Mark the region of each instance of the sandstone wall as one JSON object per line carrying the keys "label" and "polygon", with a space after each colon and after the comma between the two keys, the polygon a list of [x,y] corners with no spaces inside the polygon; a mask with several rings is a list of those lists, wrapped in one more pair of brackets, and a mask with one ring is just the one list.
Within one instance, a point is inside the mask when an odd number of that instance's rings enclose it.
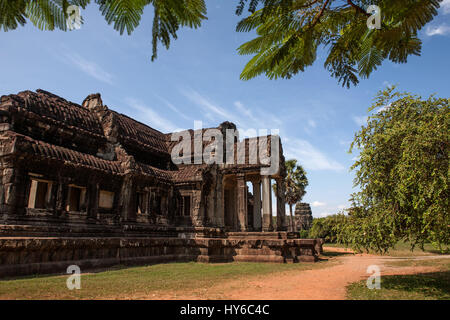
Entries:
{"label": "sandstone wall", "polygon": [[68,265],[78,265],[82,271],[116,265],[133,265],[183,261],[214,262],[244,261],[255,262],[276,262],[280,263],[306,261],[312,262],[317,261],[316,240],[292,239],[214,239],[200,238],[196,239],[182,238],[134,238],[130,237],[74,238],[48,238],[42,237],[28,238],[10,237],[8,238],[0,238],[0,277],[5,277],[34,274],[57,273],[66,273]]}

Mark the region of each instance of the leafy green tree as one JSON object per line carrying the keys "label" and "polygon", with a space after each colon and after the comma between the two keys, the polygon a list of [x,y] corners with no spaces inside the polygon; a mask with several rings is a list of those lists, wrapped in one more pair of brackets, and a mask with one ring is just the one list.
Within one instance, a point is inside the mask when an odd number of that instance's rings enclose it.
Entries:
{"label": "leafy green tree", "polygon": [[[390,0],[378,1],[366,0],[360,1],[312,0],[250,0],[250,9],[254,13],[238,23],[237,30],[241,32],[256,31],[257,37],[242,45],[238,50],[241,55],[254,54],[254,56],[248,63],[241,74],[241,79],[247,80],[264,73],[269,79],[290,78],[315,62],[318,48],[327,48],[329,53],[323,66],[345,86],[356,85],[359,81],[359,77],[366,78],[386,59],[396,63],[406,63],[409,55],[420,55],[422,43],[416,33],[436,15],[440,2],[436,0],[421,1],[411,0]],[[381,9],[381,29],[369,29],[366,22],[371,14],[366,12],[366,8],[374,3]],[[264,8],[256,10],[256,3],[264,3]],[[246,1],[241,1],[242,8]]]}
{"label": "leafy green tree", "polygon": [[[293,217],[293,212],[292,208],[294,204],[301,200],[306,193],[305,189],[308,184],[308,180],[306,176],[306,172],[302,166],[297,164],[297,160],[293,159],[285,161],[286,174],[285,183],[285,198],[286,202],[289,206],[290,210],[290,231],[295,231],[295,223]],[[275,193],[277,193],[276,184],[274,184],[273,187]]]}
{"label": "leafy green tree", "polygon": [[450,244],[449,183],[449,138],[450,126],[449,99],[430,97],[426,100],[408,93],[399,93],[392,87],[379,93],[370,111],[377,111],[370,116],[366,125],[356,134],[349,151],[355,148],[360,150],[359,158],[351,168],[356,171],[355,186],[359,187],[360,191],[352,195],[352,207],[349,213],[350,220],[343,226],[339,239],[350,244],[355,248],[385,252],[400,240],[410,241],[413,247],[417,245],[423,248],[424,243],[430,242],[442,250]]}
{"label": "leafy green tree", "polygon": [[[241,73],[241,79],[247,80],[264,73],[269,79],[290,78],[315,62],[318,48],[328,48],[328,54],[324,66],[344,86],[356,85],[360,78],[367,78],[386,59],[396,63],[406,63],[409,55],[420,55],[422,43],[417,34],[420,29],[434,18],[442,0],[357,0],[239,0],[236,14],[241,15],[247,6],[251,14],[236,25],[239,32],[256,31],[257,37],[241,46],[237,51],[241,54],[255,54]],[[0,0],[0,29],[7,31],[24,25],[28,19],[41,30],[66,29],[67,9],[68,5],[77,5],[84,9],[90,2],[95,2],[108,23],[113,25],[115,30],[123,34],[125,29],[129,35],[139,24],[145,7],[151,5],[154,10],[152,34],[153,53],[152,60],[157,57],[157,47],[159,42],[169,49],[171,38],[176,39],[179,28],[185,26],[197,29],[206,17],[206,6],[203,0],[15,0]],[[371,29],[367,28],[367,20],[370,14],[366,12],[367,7],[375,3],[381,10],[381,29]]]}
{"label": "leafy green tree", "polygon": [[309,238],[324,238],[325,242],[334,243],[338,241],[338,236],[341,232],[348,218],[347,216],[342,213],[331,215],[326,217],[320,218],[314,218],[312,226],[309,232]]}
{"label": "leafy green tree", "polygon": [[309,230],[300,230],[299,234],[301,239],[305,239],[310,238],[310,234]]}

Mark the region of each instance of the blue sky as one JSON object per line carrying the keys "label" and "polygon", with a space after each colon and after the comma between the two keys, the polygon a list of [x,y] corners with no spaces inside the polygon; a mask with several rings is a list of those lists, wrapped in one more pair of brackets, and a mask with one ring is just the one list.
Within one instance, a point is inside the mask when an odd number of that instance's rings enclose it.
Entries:
{"label": "blue sky", "polygon": [[318,61],[304,72],[288,80],[269,80],[262,76],[249,81],[239,81],[239,74],[250,56],[238,56],[236,49],[244,42],[252,38],[252,34],[236,33],[235,27],[240,18],[233,15],[238,1],[222,0],[207,0],[208,20],[197,30],[183,29],[168,51],[160,47],[157,61],[151,63],[151,7],[146,11],[141,24],[131,36],[121,36],[106,23],[94,4],[82,12],[85,22],[81,29],[70,32],[42,32],[29,25],[14,31],[1,33],[0,68],[0,95],[41,88],[80,104],[89,93],[101,92],[104,104],[164,132],[193,127],[194,120],[201,120],[205,127],[215,126],[226,120],[231,120],[244,129],[279,129],[286,158],[296,158],[306,168],[310,183],[303,201],[311,203],[314,217],[319,217],[334,213],[347,206],[349,197],[353,190],[353,173],[349,171],[355,155],[346,153],[355,133],[365,121],[368,108],[377,92],[390,84],[397,84],[400,90],[412,92],[426,97],[433,93],[443,97],[450,97],[450,0],[444,0],[440,13],[420,34],[423,44],[421,57],[410,57],[407,64],[398,65],[386,62],[367,79],[351,89],[342,88],[322,67],[326,52],[319,52]]}

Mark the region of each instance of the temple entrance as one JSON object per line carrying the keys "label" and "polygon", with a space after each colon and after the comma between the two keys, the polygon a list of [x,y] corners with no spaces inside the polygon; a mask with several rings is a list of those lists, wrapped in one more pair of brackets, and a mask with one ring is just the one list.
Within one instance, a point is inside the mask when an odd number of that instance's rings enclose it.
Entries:
{"label": "temple entrance", "polygon": [[236,225],[236,218],[235,191],[234,189],[227,189],[227,187],[224,191],[224,216],[226,230],[235,231]]}
{"label": "temple entrance", "polygon": [[224,190],[224,218],[225,228],[229,231],[239,231],[237,217],[237,184],[236,179],[234,175],[224,176],[223,184]]}

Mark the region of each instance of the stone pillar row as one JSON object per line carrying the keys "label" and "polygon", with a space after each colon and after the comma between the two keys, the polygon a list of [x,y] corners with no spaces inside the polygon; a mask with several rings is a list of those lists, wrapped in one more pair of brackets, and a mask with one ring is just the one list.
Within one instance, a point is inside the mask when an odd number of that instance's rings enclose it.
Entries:
{"label": "stone pillar row", "polygon": [[[253,215],[254,219],[253,224],[256,230],[269,231],[273,231],[275,227],[272,220],[272,199],[271,180],[270,176],[261,176],[262,183],[258,181],[253,181],[254,210]],[[286,231],[287,229],[285,209],[285,186],[282,178],[276,178],[277,190],[276,196],[277,202],[277,218],[276,231]],[[261,183],[262,185],[262,203],[261,200]],[[261,218],[261,208],[262,210],[262,221]]]}

